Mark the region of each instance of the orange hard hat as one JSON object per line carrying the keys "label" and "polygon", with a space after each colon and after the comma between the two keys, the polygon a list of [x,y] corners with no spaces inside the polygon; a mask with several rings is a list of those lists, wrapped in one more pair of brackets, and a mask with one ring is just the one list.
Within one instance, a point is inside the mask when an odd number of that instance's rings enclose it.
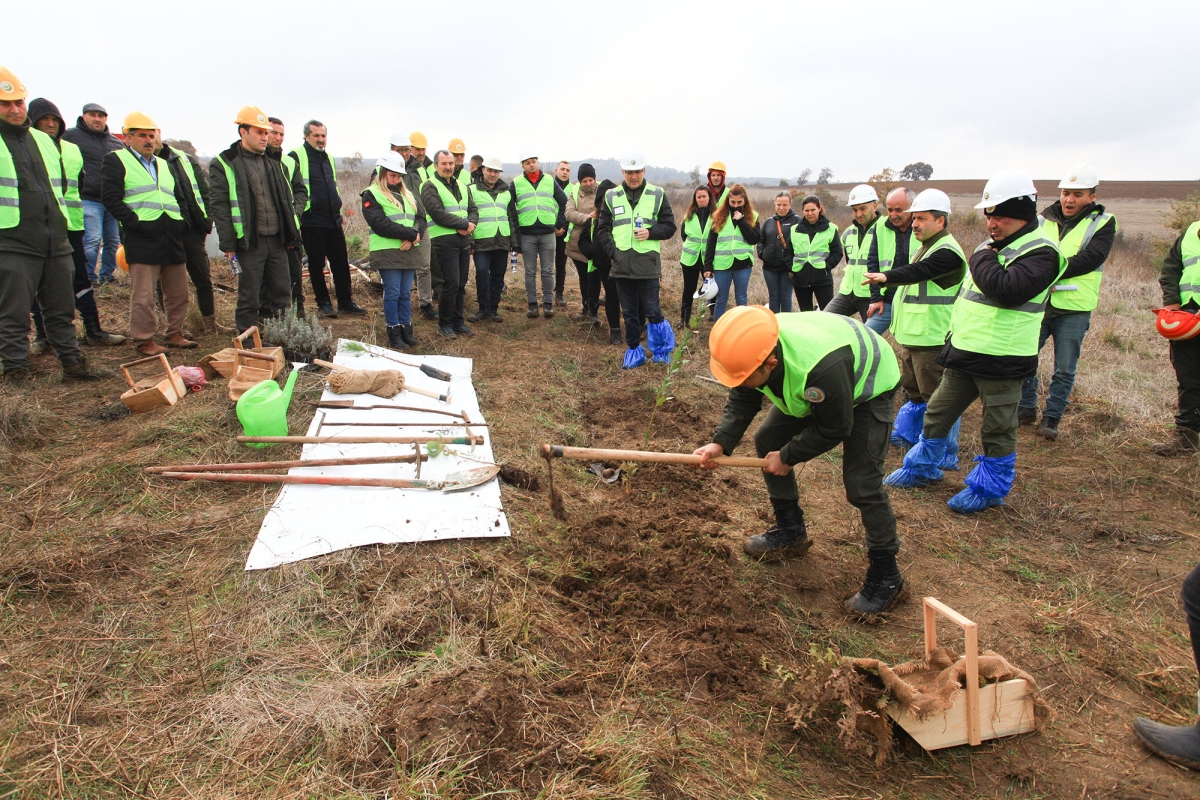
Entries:
{"label": "orange hard hat", "polygon": [[272,130],[271,124],[268,117],[262,109],[256,106],[245,106],[236,114],[235,123],[239,125],[246,125],[268,131]]}
{"label": "orange hard hat", "polygon": [[455,138],[450,140],[448,147],[449,152],[453,154],[465,154],[466,150],[465,144],[463,140],[459,138]]}
{"label": "orange hard hat", "polygon": [[0,100],[9,101],[18,101],[26,98],[28,93],[27,89],[17,76],[10,70],[6,67],[0,66]]}
{"label": "orange hard hat", "polygon": [[724,162],[720,160],[716,160],[709,165],[708,172],[714,171],[718,171],[724,174],[727,172],[726,166]]}
{"label": "orange hard hat", "polygon": [[127,272],[129,271],[129,267],[126,256],[124,245],[123,244],[118,247],[115,255],[115,259],[118,266],[123,270]]}
{"label": "orange hard hat", "polygon": [[420,149],[428,148],[428,143],[426,135],[419,131],[410,132],[409,140],[411,146]]}
{"label": "orange hard hat", "polygon": [[1200,334],[1200,316],[1183,310],[1156,309],[1156,329],[1161,335],[1170,340],[1185,340],[1193,338]]}
{"label": "orange hard hat", "polygon": [[737,307],[724,313],[713,327],[709,335],[710,369],[714,377],[722,384],[728,387],[740,386],[770,356],[779,339],[779,326],[775,314],[765,307],[752,305]]}

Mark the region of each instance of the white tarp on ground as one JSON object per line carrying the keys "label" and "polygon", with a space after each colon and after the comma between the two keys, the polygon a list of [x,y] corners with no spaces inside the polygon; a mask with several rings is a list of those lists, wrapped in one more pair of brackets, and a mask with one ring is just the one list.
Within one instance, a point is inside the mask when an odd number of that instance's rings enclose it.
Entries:
{"label": "white tarp on ground", "polygon": [[[508,523],[502,508],[498,479],[477,487],[452,493],[415,489],[302,485],[285,485],[267,514],[246,563],[246,570],[264,569],[356,546],[458,538],[510,536]],[[444,426],[449,416],[402,410],[317,409],[306,435],[465,436],[465,428]],[[356,405],[407,406],[465,413],[472,422],[485,422],[471,381],[472,359],[408,354],[377,348],[408,361],[427,364],[452,374],[449,403],[405,391],[390,399],[367,395],[337,395],[326,389],[321,400],[354,400]],[[482,426],[470,430],[485,437],[484,445],[447,445],[448,454],[427,460],[421,467],[421,478],[441,478],[452,472],[473,469],[494,462],[490,436]],[[443,392],[446,385],[410,367],[376,356],[344,352],[341,341],[335,364],[362,369],[399,369],[409,385]],[[412,444],[305,444],[302,459],[380,456],[415,452]],[[288,474],[416,478],[416,464],[399,463],[332,467],[293,468]],[[338,425],[347,422],[424,423],[402,427]],[[266,447],[263,459],[273,458]]]}

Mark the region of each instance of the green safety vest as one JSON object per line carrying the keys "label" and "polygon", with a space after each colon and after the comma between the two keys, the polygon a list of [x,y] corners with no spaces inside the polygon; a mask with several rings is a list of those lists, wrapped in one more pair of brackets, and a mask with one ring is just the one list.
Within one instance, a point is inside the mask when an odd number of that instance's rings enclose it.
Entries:
{"label": "green safety vest", "polygon": [[682,266],[692,267],[697,265],[702,259],[710,230],[711,214],[701,227],[696,214],[684,221],[682,229],[684,236],[680,261]]}
{"label": "green safety vest", "polygon": [[[1093,311],[1097,306],[1104,267],[1103,263],[1092,272],[1055,284],[1051,291],[1050,304],[1056,308],[1069,311]],[[1042,228],[1048,238],[1057,242],[1062,255],[1068,259],[1087,247],[1097,231],[1115,217],[1094,209],[1085,220],[1081,220],[1063,237],[1057,222],[1043,219]]]}
{"label": "green safety vest", "polygon": [[[731,268],[734,262],[748,258],[753,259],[755,247],[746,242],[738,226],[730,214],[726,219],[726,224],[720,231],[716,231],[717,239],[714,255],[713,266],[714,270],[727,270]],[[757,218],[750,221],[752,226],[757,225]]]}
{"label": "green safety vest", "polygon": [[[874,238],[877,243],[877,253],[879,261],[879,272],[885,272],[891,269],[894,265],[897,247],[897,232],[883,224],[878,224],[873,231]],[[915,237],[915,233],[910,226],[908,233],[908,251],[910,258],[915,252],[920,243]],[[863,254],[864,266],[869,252],[869,246]]]}
{"label": "green safety vest", "polygon": [[[0,138],[0,229],[16,228],[20,219],[18,178],[13,158],[2,138]],[[41,152],[43,164],[60,210],[69,225],[69,215],[63,194],[62,165],[62,157],[52,138],[33,127],[28,130]]]}
{"label": "green safety vest", "polygon": [[824,230],[811,234],[799,231],[797,226],[793,226],[790,235],[794,253],[792,271],[799,272],[807,265],[820,270],[826,269],[826,260],[829,255],[831,243],[840,231],[831,221],[829,226]]}
{"label": "green safety vest", "polygon": [[780,411],[791,416],[803,418],[811,415],[812,405],[805,392],[809,374],[823,358],[842,347],[850,346],[854,356],[854,406],[895,389],[901,378],[899,364],[893,351],[880,336],[855,319],[837,314],[795,314],[777,314],[784,366],[784,383],[782,396],[777,396],[765,385],[759,388]]}
{"label": "green safety vest", "polygon": [[231,217],[236,239],[240,241],[245,238],[244,227],[236,189],[236,176],[230,165],[219,155],[214,159],[221,164],[225,173],[227,182]]}
{"label": "green safety vest", "polygon": [[[578,199],[580,192],[580,183],[568,183],[568,185],[564,190],[566,194],[571,197],[574,204],[578,209]],[[567,232],[564,238],[564,242],[569,242],[575,228],[574,222],[568,224]]]}
{"label": "green safety vest", "polygon": [[[409,209],[404,200],[403,194],[398,194],[401,204],[397,203],[391,194],[380,191],[377,185],[373,181],[367,188],[381,206],[385,212],[387,219],[399,225],[415,228],[415,207]],[[404,240],[382,236],[371,230],[369,242],[369,250],[374,251],[396,249],[400,249]]]}
{"label": "green safety vest", "polygon": [[661,240],[636,240],[633,235],[636,218],[641,217],[645,228],[649,229],[657,221],[659,211],[665,199],[665,195],[662,189],[646,182],[636,208],[630,206],[623,183],[605,194],[605,203],[612,216],[612,233],[615,246],[618,250],[628,251],[632,250],[639,253],[661,252]]}
{"label": "green safety vest", "polygon": [[127,147],[116,151],[125,168],[124,197],[124,204],[134,211],[140,221],[147,222],[159,219],[164,213],[173,219],[182,220],[182,216],[174,193],[175,183],[167,162],[154,155],[157,175],[157,183],[153,182],[149,172],[136,155]]}
{"label": "green safety vest", "polygon": [[555,189],[557,185],[551,175],[543,173],[536,187],[521,173],[514,182],[519,227],[527,227],[537,223],[554,226],[557,220],[558,208],[555,198]]}
{"label": "green safety vest", "polygon": [[61,153],[65,183],[63,187],[63,198],[67,210],[69,231],[84,231],[84,215],[83,206],[80,194],[79,178],[84,166],[82,154],[78,146],[65,140],[60,140]]}
{"label": "green safety vest", "polygon": [[[1041,324],[1049,294],[1049,287],[1030,300],[1014,308],[1006,308],[978,291],[968,270],[952,309],[950,342],[955,348],[970,352],[999,356],[1037,356]],[[997,254],[1000,264],[1006,268],[1009,262],[1041,247],[1052,248],[1059,260],[1059,276],[1065,270],[1067,264],[1054,241],[1046,237],[1039,227],[1006,247]],[[986,241],[977,248],[976,253],[988,245]]]}
{"label": "green safety vest", "polygon": [[482,240],[489,239],[499,234],[508,237],[511,233],[508,210],[511,203],[511,195],[507,190],[501,191],[497,197],[493,197],[486,188],[472,183],[468,190],[471,194],[477,207],[479,218],[473,236],[474,240]]}
{"label": "green safety vest", "polygon": [[[458,200],[441,180],[431,180],[442,201],[445,211],[466,220],[468,216],[468,193],[466,189],[461,190],[462,198]],[[429,226],[427,231],[428,237],[432,239],[452,234],[458,235],[457,229],[437,225],[433,220],[432,216],[427,216]]]}
{"label": "green safety vest", "polygon": [[[915,284],[896,287],[893,299],[893,313],[891,331],[896,342],[906,346],[943,346],[950,327],[953,306],[961,285],[961,281],[944,290],[931,280],[925,280]],[[965,262],[966,258],[962,248],[952,235],[946,234],[922,254],[919,260],[924,260],[938,250],[951,249]]]}
{"label": "green safety vest", "polygon": [[[309,195],[304,211],[307,212],[311,207],[310,163],[307,154],[307,147],[301,146],[289,154],[296,162],[299,167],[303,183]],[[336,191],[337,178],[336,161],[334,157],[327,154],[330,163]]]}
{"label": "green safety vest", "polygon": [[180,152],[179,157],[184,171],[189,180],[192,192],[198,204],[202,214],[207,216],[207,212],[203,196],[192,165],[190,159],[184,154]]}
{"label": "green safety vest", "polygon": [[1200,220],[1191,224],[1186,230],[1181,242],[1181,252],[1183,268],[1179,286],[1181,306],[1193,302],[1200,303],[1200,235]]}
{"label": "green safety vest", "polygon": [[289,183],[290,184],[296,165],[296,160],[289,154],[283,154],[280,159],[280,162],[283,168]]}
{"label": "green safety vest", "polygon": [[862,297],[870,297],[870,287],[863,284],[871,241],[876,227],[883,218],[878,215],[865,230],[860,231],[857,225],[851,224],[842,234],[842,243],[845,254],[846,264],[839,289],[839,293]]}

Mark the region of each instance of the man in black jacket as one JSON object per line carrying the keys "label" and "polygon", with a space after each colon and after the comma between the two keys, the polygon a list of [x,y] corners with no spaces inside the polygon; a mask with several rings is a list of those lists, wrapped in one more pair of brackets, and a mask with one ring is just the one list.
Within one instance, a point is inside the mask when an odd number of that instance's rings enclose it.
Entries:
{"label": "man in black jacket", "polygon": [[[63,138],[79,147],[84,159],[84,177],[80,189],[85,215],[84,248],[89,279],[94,283],[115,283],[116,252],[121,243],[120,232],[117,220],[109,214],[101,200],[101,163],[105,154],[122,148],[123,144],[118,138],[110,134],[107,125],[107,111],[97,103],[88,103],[83,108],[75,127],[66,131]],[[103,244],[102,262],[97,276],[96,263]]]}
{"label": "man in black jacket", "polygon": [[[438,265],[442,280],[439,308],[439,336],[454,340],[460,335],[473,337],[474,331],[466,325],[464,315],[465,290],[470,274],[470,257],[474,232],[478,219],[478,211],[466,185],[454,178],[454,156],[447,150],[439,150],[435,155],[436,174],[423,185],[421,198],[431,222],[428,232],[432,251],[431,260]],[[453,204],[457,210],[446,207]]]}
{"label": "man in black jacket", "polygon": [[791,194],[785,191],[775,195],[775,216],[765,218],[761,224],[761,236],[757,246],[758,254],[763,262],[763,273],[768,289],[768,307],[775,313],[792,311],[792,288],[789,280],[794,254],[791,238],[791,230],[801,220],[792,209]]}
{"label": "man in black jacket", "polygon": [[[280,162],[290,183],[294,185],[300,182],[300,177],[295,174],[296,162],[292,157],[284,154],[282,147],[285,137],[285,127],[283,121],[272,116],[267,118],[272,129],[268,136],[266,156]],[[297,318],[304,318],[304,270],[301,249],[297,247],[288,247],[287,251],[292,289],[292,300]]]}

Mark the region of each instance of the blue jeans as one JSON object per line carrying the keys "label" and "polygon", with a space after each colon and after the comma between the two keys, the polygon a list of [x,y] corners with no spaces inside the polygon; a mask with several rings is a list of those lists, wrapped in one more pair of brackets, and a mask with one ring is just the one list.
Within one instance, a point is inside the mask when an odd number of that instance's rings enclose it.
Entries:
{"label": "blue jeans", "polygon": [[715,299],[713,318],[714,323],[724,312],[728,303],[731,283],[734,289],[736,305],[741,306],[748,305],[748,285],[752,269],[728,269],[726,270],[715,270],[714,276],[718,286],[718,293]]}
{"label": "blue jeans", "polygon": [[768,306],[771,311],[776,313],[792,311],[792,289],[789,272],[764,269],[763,274],[767,286],[769,299]]}
{"label": "blue jeans", "polygon": [[409,269],[384,269],[378,271],[384,286],[383,303],[383,309],[386,323],[389,327],[397,325],[411,325],[411,294],[416,271]]}
{"label": "blue jeans", "polygon": [[86,199],[82,201],[84,212],[84,249],[89,280],[97,280],[96,263],[103,243],[102,263],[99,272],[99,278],[111,277],[116,269],[116,253],[121,243],[118,221],[107,210],[101,202]]}
{"label": "blue jeans", "polygon": [[[1050,336],[1054,337],[1054,372],[1049,386],[1044,416],[1060,420],[1068,404],[1068,399],[1073,387],[1083,339],[1090,326],[1091,312],[1077,312],[1043,318],[1039,338],[1039,351]],[[1038,379],[1036,375],[1025,380],[1022,389],[1021,408],[1037,409]]]}
{"label": "blue jeans", "polygon": [[882,312],[865,321],[866,326],[875,332],[881,335],[889,329],[892,316],[892,303],[885,303]]}

